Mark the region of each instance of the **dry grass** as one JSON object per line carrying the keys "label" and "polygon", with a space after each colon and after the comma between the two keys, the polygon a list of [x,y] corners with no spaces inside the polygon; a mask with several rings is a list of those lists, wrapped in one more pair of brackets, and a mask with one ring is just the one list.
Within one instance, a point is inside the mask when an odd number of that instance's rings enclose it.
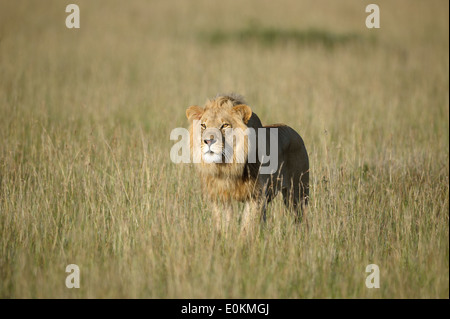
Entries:
{"label": "dry grass", "polygon": [[[381,9],[381,30],[365,29],[365,4],[360,1],[228,1],[224,2],[198,1],[77,1],[81,10],[81,30],[65,29],[65,5],[59,1],[35,2],[0,0],[0,298],[138,297],[143,298],[449,298],[449,82],[448,1],[377,1]],[[169,159],[171,129],[186,126],[185,108],[223,91],[235,91],[245,95],[264,123],[285,122],[301,132],[310,155],[312,183],[309,228],[296,225],[279,200],[270,206],[268,222],[255,237],[236,240],[237,224],[227,237],[216,234],[212,226],[210,209],[202,202],[194,167],[173,164]],[[81,289],[65,288],[65,267],[72,262],[81,267]],[[380,265],[381,289],[365,288],[365,267],[372,262]]]}

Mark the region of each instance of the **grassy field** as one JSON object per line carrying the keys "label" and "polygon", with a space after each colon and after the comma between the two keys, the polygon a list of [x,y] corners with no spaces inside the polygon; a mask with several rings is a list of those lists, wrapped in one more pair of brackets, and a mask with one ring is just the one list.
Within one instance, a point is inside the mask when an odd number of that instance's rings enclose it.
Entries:
{"label": "grassy field", "polygon": [[[381,9],[381,29],[365,28],[367,1],[206,1],[76,1],[81,11],[81,29],[66,29],[65,1],[0,1],[0,298],[445,298],[449,298],[449,5],[447,1],[375,1]],[[188,126],[184,109],[220,92],[242,93],[264,124],[286,122],[303,136],[310,157],[311,183],[309,226],[296,224],[279,197],[269,208],[267,222],[255,236],[238,238],[238,215],[227,237],[215,233],[209,207],[202,201],[195,166],[170,162],[171,129]],[[380,289],[366,289],[366,265],[374,263],[380,267]],[[80,266],[80,289],[68,289],[65,285],[67,264]]]}

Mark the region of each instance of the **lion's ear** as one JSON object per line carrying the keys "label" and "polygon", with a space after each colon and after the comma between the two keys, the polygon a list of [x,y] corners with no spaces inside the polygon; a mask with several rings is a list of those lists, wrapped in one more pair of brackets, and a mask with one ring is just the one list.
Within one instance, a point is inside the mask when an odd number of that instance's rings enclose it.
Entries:
{"label": "lion's ear", "polygon": [[233,107],[233,112],[241,116],[243,120],[244,123],[247,124],[252,115],[252,111],[250,107],[249,106],[244,104],[240,104]]}
{"label": "lion's ear", "polygon": [[190,121],[196,120],[200,120],[201,117],[204,111],[204,109],[198,106],[190,106],[186,111],[186,116],[189,120]]}

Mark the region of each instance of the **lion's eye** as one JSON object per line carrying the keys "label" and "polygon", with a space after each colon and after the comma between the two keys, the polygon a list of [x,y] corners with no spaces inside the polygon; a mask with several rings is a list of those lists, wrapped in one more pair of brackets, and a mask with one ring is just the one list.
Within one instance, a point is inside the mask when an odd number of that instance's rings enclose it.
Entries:
{"label": "lion's eye", "polygon": [[206,124],[205,123],[201,123],[201,127],[202,129],[206,129]]}
{"label": "lion's eye", "polygon": [[226,123],[222,124],[222,125],[220,129],[222,129],[230,127],[230,124]]}

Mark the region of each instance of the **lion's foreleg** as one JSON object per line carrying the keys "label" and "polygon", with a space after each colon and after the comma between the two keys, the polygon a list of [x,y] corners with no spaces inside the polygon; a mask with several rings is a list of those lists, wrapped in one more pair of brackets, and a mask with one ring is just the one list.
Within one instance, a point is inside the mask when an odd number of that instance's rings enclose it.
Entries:
{"label": "lion's foreleg", "polygon": [[241,231],[245,233],[253,232],[255,228],[259,223],[264,209],[265,209],[263,201],[258,200],[251,200],[246,202],[242,217],[241,224]]}
{"label": "lion's foreleg", "polygon": [[215,225],[216,230],[225,232],[228,230],[233,213],[233,209],[231,203],[224,203],[214,202],[213,207],[212,214],[213,212],[213,221]]}

